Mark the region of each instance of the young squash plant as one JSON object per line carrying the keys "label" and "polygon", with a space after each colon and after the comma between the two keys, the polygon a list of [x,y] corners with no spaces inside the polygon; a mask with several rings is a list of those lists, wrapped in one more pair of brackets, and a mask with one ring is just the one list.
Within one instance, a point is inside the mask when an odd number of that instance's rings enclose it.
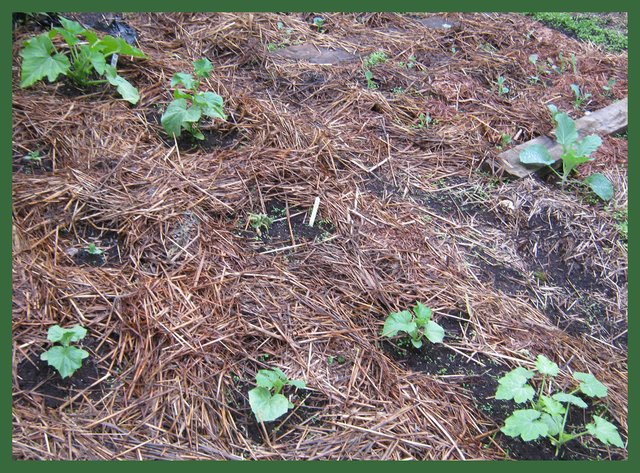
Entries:
{"label": "young squash plant", "polygon": [[[545,146],[538,144],[530,145],[519,154],[520,161],[525,164],[536,164],[549,166],[552,171],[561,178],[562,185],[566,184],[571,173],[578,165],[595,160],[591,156],[602,144],[601,138],[596,135],[588,135],[580,140],[574,121],[565,113],[560,111],[553,105],[548,106],[557,125],[555,133],[557,141],[562,147],[562,175],[553,168],[555,161]],[[600,173],[594,173],[584,179],[584,183],[602,200],[607,201],[613,197],[614,191],[613,186],[607,177]]]}
{"label": "young squash plant", "polygon": [[[592,398],[606,398],[608,389],[590,373],[574,372],[572,377],[579,383],[577,387],[569,392],[558,391],[552,394],[551,380],[559,374],[559,366],[543,355],[538,355],[533,371],[519,366],[499,379],[495,398],[499,400],[514,400],[517,404],[529,403],[529,408],[516,410],[506,419],[501,431],[509,437],[519,437],[525,441],[532,441],[545,436],[556,448],[556,457],[561,446],[570,441],[589,434],[605,444],[624,448],[624,444],[615,426],[600,416],[594,415],[592,421],[584,426],[584,430],[565,432],[570,406],[586,409],[587,405],[582,398],[578,396],[579,393]],[[529,384],[529,380],[538,375],[542,377],[537,391]]]}
{"label": "young squash plant", "polygon": [[410,337],[412,345],[416,348],[420,348],[423,344],[423,336],[433,343],[442,343],[444,336],[444,329],[438,324],[432,320],[432,310],[420,302],[417,302],[412,311],[406,310],[391,313],[385,321],[381,335],[385,337],[394,337],[400,332],[404,332]]}
{"label": "young squash plant", "polygon": [[80,341],[86,336],[87,330],[80,325],[76,325],[69,329],[64,329],[57,324],[49,328],[47,337],[49,341],[60,344],[53,347],[41,354],[40,358],[58,371],[62,378],[69,377],[82,366],[82,360],[88,357],[89,353],[82,349],[72,346],[71,343]]}
{"label": "young squash plant", "polygon": [[278,367],[268,370],[259,370],[256,376],[256,381],[257,387],[250,390],[248,394],[250,406],[256,418],[260,422],[267,422],[275,420],[286,413],[290,409],[295,407],[281,392],[284,387],[289,385],[299,389],[307,388],[303,380],[290,380]]}
{"label": "young squash plant", "polygon": [[[61,75],[66,76],[82,88],[90,85],[108,83],[116,87],[118,92],[124,100],[136,105],[139,100],[138,90],[116,72],[117,55],[146,58],[143,52],[127,43],[124,39],[107,35],[101,38],[94,32],[83,27],[80,23],[60,17],[61,27],[55,27],[50,30],[26,41],[20,53],[22,59],[20,88],[26,88],[45,78],[50,82],[54,82]],[[57,49],[52,40],[60,35],[66,44],[66,48]],[[95,79],[96,75],[105,79]]]}
{"label": "young squash plant", "polygon": [[206,57],[193,62],[195,78],[191,74],[180,72],[174,74],[171,81],[171,86],[175,88],[173,95],[174,99],[169,105],[161,118],[161,124],[168,135],[178,138],[184,129],[198,140],[204,140],[204,136],[198,128],[198,124],[203,116],[226,120],[222,96],[210,91],[203,92],[199,90],[201,80],[208,78],[213,68],[212,64]]}

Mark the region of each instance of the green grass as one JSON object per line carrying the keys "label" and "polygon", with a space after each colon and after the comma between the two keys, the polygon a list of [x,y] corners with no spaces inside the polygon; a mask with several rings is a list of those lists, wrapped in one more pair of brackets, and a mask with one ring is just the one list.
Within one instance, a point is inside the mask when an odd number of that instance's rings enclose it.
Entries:
{"label": "green grass", "polygon": [[537,20],[547,25],[564,31],[569,34],[573,35],[580,40],[587,41],[605,46],[609,51],[619,52],[628,49],[628,37],[627,35],[605,27],[602,22],[592,18],[574,18],[569,13],[549,12],[527,13]]}

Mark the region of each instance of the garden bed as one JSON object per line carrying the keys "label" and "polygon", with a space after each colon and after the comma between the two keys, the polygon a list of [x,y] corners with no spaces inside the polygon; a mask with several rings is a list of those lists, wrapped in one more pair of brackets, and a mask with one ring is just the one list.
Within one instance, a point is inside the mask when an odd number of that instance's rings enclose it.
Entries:
{"label": "garden bed", "polygon": [[[540,353],[560,365],[559,387],[567,388],[573,372],[592,372],[608,389],[608,397],[572,412],[567,425],[584,425],[594,412],[612,422],[627,441],[627,135],[605,135],[593,161],[577,167],[577,176],[603,172],[615,187],[613,199],[604,203],[576,181],[563,185],[552,175],[536,174],[520,179],[493,174],[499,153],[552,131],[549,103],[576,119],[627,97],[627,52],[612,53],[517,14],[273,13],[132,13],[112,17],[100,27],[133,30],[147,59],[120,57],[117,72],[140,90],[136,105],[121,99],[112,86],[73,92],[63,80],[19,88],[22,42],[50,26],[30,16],[15,24],[13,34],[13,454],[15,459],[422,459],[626,459],[626,449],[602,445],[588,436],[565,444],[557,458],[549,442],[524,443],[499,431],[516,403],[494,399],[498,378],[517,366],[531,367]],[[202,128],[206,140],[168,137],[159,119],[172,98],[171,77],[206,56],[214,68],[200,86],[222,96],[227,119],[205,119]],[[274,422],[258,423],[247,398],[259,369],[277,368],[309,389],[284,388],[295,409]],[[53,325],[87,327],[85,370],[64,381],[38,357],[50,347],[46,330]],[[433,309],[433,319],[446,329],[444,342],[415,348],[401,339],[380,336],[386,317],[421,301]],[[387,59],[366,69],[364,61],[379,50]],[[592,95],[577,105],[571,83]],[[269,219],[265,226],[252,225],[254,215]],[[530,59],[533,54],[548,70],[542,73]],[[319,197],[314,226],[308,226]]]}

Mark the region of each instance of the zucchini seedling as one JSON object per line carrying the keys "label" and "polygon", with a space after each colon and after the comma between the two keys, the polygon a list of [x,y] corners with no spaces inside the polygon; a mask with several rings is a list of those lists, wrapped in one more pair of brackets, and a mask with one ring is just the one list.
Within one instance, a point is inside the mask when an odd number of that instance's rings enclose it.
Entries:
{"label": "zucchini seedling", "polygon": [[82,349],[72,346],[71,343],[80,341],[86,336],[87,330],[80,325],[76,325],[69,329],[64,329],[57,324],[49,328],[47,338],[49,341],[60,344],[54,346],[45,352],[41,354],[40,358],[58,371],[62,378],[69,377],[82,366],[82,360],[88,357],[89,353]]}

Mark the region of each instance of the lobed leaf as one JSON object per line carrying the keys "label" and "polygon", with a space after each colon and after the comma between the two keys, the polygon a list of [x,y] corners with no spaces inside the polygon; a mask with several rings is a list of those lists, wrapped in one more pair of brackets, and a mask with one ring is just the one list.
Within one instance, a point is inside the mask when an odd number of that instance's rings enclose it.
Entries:
{"label": "lobed leaf", "polygon": [[552,416],[561,416],[567,411],[560,401],[551,397],[548,397],[544,395],[540,395],[540,403],[543,410],[547,413]]}
{"label": "lobed leaf", "polygon": [[564,403],[568,403],[584,409],[588,407],[586,403],[580,398],[574,395],[560,392],[553,395],[552,398],[560,402]]}
{"label": "lobed leaf", "polygon": [[47,351],[41,354],[40,358],[58,371],[62,378],[70,377],[77,369],[81,368],[83,359],[87,358],[90,354],[86,351],[72,346],[54,346]]}
{"label": "lobed leaf", "polygon": [[76,342],[81,340],[87,335],[87,330],[83,327],[79,325],[75,325],[74,327],[66,329],[58,325],[54,325],[48,329],[47,339],[52,342],[58,342],[63,345],[68,346],[70,342]]}
{"label": "lobed leaf", "polygon": [[605,201],[608,201],[612,199],[614,194],[614,190],[613,186],[611,182],[607,177],[600,173],[594,173],[584,179],[584,181],[598,197]]}
{"label": "lobed leaf", "polygon": [[559,369],[558,365],[550,360],[545,356],[540,354],[537,357],[535,366],[539,373],[545,376],[552,376],[554,377],[558,375]]}
{"label": "lobed leaf", "polygon": [[432,316],[432,310],[421,302],[417,302],[413,309],[413,311],[416,317],[415,320],[417,326],[421,328],[425,326]]}
{"label": "lobed leaf", "polygon": [[546,147],[540,144],[536,144],[529,146],[519,153],[519,161],[525,164],[530,164],[551,165],[555,163],[554,159],[549,152]]}
{"label": "lobed leaf", "polygon": [[498,388],[496,392],[495,398],[499,400],[514,400],[518,403],[522,403],[533,399],[535,392],[533,388],[527,382],[530,378],[534,376],[534,373],[522,367],[518,367],[504,375],[503,377],[498,380],[499,384]]}
{"label": "lobed leaf", "polygon": [[417,330],[417,326],[410,312],[404,309],[403,311],[391,313],[387,318],[383,327],[382,336],[389,337],[395,336],[399,332],[404,332],[411,334]]}
{"label": "lobed leaf", "polygon": [[123,38],[106,35],[95,43],[94,47],[98,49],[106,56],[114,54],[119,54],[125,56],[129,56],[141,58],[146,58],[146,55],[139,49],[126,42]]}
{"label": "lobed leaf", "polygon": [[211,92],[199,92],[193,96],[193,104],[201,109],[203,115],[213,118],[220,118],[226,121],[226,116],[223,110],[223,101],[222,97],[215,93]]}
{"label": "lobed leaf", "polygon": [[504,434],[513,437],[519,436],[525,441],[531,441],[548,435],[549,428],[545,422],[540,419],[541,415],[539,411],[532,409],[526,409],[524,410],[517,410],[505,420],[505,425],[500,429]]}
{"label": "lobed leaf", "polygon": [[201,115],[200,109],[193,107],[188,107],[187,101],[184,99],[174,99],[169,105],[161,118],[161,123],[165,131],[171,136],[178,137],[187,124],[196,122],[200,119]]}
{"label": "lobed leaf", "polygon": [[192,75],[187,73],[178,72],[173,75],[170,84],[173,87],[182,85],[185,89],[193,90],[195,87],[195,81]]}
{"label": "lobed leaf", "polygon": [[286,397],[281,394],[272,395],[268,389],[263,387],[257,387],[249,391],[249,403],[254,414],[259,422],[269,422],[274,420],[286,413],[289,410],[290,404]]}
{"label": "lobed leaf", "polygon": [[70,63],[68,58],[64,55],[59,53],[55,53],[55,49],[51,40],[45,32],[25,42],[25,46],[19,54],[22,58],[21,79],[20,87],[25,89],[46,76],[50,83],[56,80],[60,74],[66,75],[70,68]]}
{"label": "lobed leaf", "polygon": [[210,73],[213,69],[212,63],[206,58],[202,58],[193,62],[194,68],[195,73],[198,78],[204,78],[208,77]]}
{"label": "lobed leaf", "polygon": [[600,417],[594,415],[593,417],[594,423],[590,423],[585,426],[587,431],[605,444],[610,444],[620,448],[624,448],[624,443],[619,434],[615,425]]}
{"label": "lobed leaf", "polygon": [[607,396],[607,388],[600,382],[590,373],[575,372],[573,375],[574,379],[580,381],[579,389],[586,395],[590,397],[597,397],[602,398]]}
{"label": "lobed leaf", "polygon": [[553,416],[545,412],[541,414],[540,420],[546,424],[547,428],[547,436],[555,436],[562,432],[563,428],[563,417],[559,415]]}

